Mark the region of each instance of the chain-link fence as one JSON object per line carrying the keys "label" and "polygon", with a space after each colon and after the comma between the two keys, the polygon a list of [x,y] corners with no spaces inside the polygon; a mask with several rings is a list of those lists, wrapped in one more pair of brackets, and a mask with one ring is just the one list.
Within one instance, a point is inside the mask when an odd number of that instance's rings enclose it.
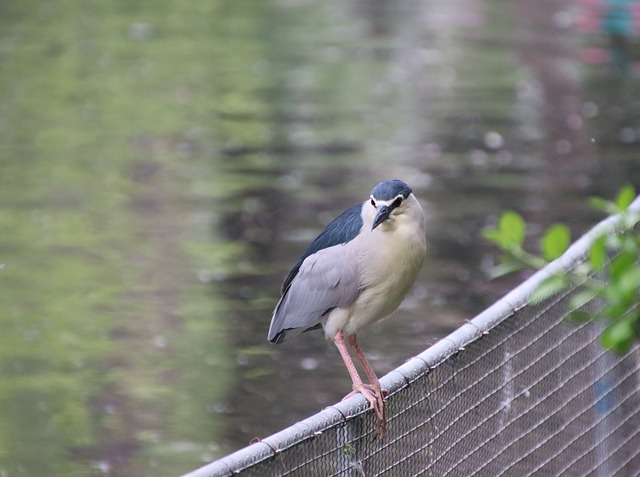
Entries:
{"label": "chain-link fence", "polygon": [[[640,396],[638,392],[638,347],[623,357],[604,350],[599,343],[600,325],[592,323],[577,324],[566,321],[572,290],[534,306],[527,303],[527,297],[543,279],[561,268],[570,268],[581,262],[594,237],[615,227],[619,219],[612,216],[578,241],[564,256],[526,282],[469,323],[384,377],[381,384],[388,389],[388,434],[382,439],[376,438],[374,417],[362,395],[357,395],[272,436],[191,473],[187,477],[241,476],[471,476],[631,476],[640,475]],[[592,311],[598,310],[598,303],[588,303]],[[632,206],[640,210],[640,201]]]}

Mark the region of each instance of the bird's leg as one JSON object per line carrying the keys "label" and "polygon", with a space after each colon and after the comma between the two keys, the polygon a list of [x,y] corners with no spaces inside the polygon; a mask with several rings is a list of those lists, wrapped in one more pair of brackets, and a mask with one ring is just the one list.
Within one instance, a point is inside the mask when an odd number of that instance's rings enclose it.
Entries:
{"label": "bird's leg", "polygon": [[348,371],[353,383],[354,388],[357,386],[362,386],[363,384],[355,365],[352,360],[348,349],[345,343],[342,330],[338,330],[338,331],[334,337],[334,342],[339,351]]}
{"label": "bird's leg", "polygon": [[[384,399],[377,377],[374,381],[378,382],[376,389],[375,384],[367,385],[363,383],[354,364],[344,340],[343,331],[339,330],[334,337],[334,342],[340,353],[346,366],[353,383],[353,391],[343,398],[347,398],[359,391],[367,400],[376,414],[377,420],[376,432],[381,436],[386,432],[386,412]],[[369,364],[370,371],[375,375]],[[368,378],[370,373],[366,371]]]}
{"label": "bird's leg", "polygon": [[347,337],[348,342],[354,351],[358,360],[361,364],[373,389],[377,391],[382,394],[386,393],[386,390],[382,390],[379,380],[372,367],[366,358],[357,341],[356,335],[352,335]]}
{"label": "bird's leg", "polygon": [[378,423],[377,428],[378,434],[383,435],[386,431],[386,407],[385,398],[386,390],[383,390],[381,386],[378,378],[372,367],[366,358],[357,341],[356,335],[350,335],[347,338],[349,344],[354,351],[357,359],[361,364],[369,380],[370,384],[369,388],[376,394],[378,401],[378,406],[381,411],[378,417]]}

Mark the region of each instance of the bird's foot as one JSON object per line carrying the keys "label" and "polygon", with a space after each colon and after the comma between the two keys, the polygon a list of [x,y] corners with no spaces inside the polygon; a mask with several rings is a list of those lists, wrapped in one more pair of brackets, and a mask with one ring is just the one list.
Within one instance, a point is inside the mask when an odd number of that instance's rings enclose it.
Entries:
{"label": "bird's foot", "polygon": [[378,386],[370,384],[365,384],[363,383],[359,385],[354,385],[354,389],[341,400],[345,400],[350,397],[358,393],[361,393],[363,388],[372,392],[378,395],[382,395],[383,399],[386,399],[387,393],[388,395],[388,390],[381,388],[378,384]]}
{"label": "bird's foot", "polygon": [[386,401],[385,401],[387,390],[382,389],[379,385],[363,384],[354,385],[354,390],[347,395],[343,400],[348,398],[360,392],[367,400],[370,404],[376,416],[376,433],[379,437],[383,437],[386,433],[387,422],[386,415]]}

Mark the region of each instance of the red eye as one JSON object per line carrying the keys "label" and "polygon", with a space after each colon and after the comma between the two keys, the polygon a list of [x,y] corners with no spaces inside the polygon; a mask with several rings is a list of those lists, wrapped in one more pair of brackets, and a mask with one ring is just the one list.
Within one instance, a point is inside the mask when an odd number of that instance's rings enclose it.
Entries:
{"label": "red eye", "polygon": [[403,198],[399,197],[398,198],[397,197],[393,203],[394,208],[395,207],[399,207],[402,203],[402,199]]}
{"label": "red eye", "polygon": [[374,200],[375,199],[371,199],[371,205],[375,208],[377,208],[376,204]]}

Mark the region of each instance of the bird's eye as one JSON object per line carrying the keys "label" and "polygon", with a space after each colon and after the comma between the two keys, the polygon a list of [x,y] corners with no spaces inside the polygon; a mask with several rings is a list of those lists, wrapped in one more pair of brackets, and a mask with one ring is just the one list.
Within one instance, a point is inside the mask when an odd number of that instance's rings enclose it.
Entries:
{"label": "bird's eye", "polygon": [[403,198],[399,197],[398,198],[397,197],[393,203],[394,208],[395,207],[399,207],[402,203],[402,199]]}
{"label": "bird's eye", "polygon": [[374,200],[375,199],[371,199],[371,205],[375,208],[377,208],[376,204]]}

